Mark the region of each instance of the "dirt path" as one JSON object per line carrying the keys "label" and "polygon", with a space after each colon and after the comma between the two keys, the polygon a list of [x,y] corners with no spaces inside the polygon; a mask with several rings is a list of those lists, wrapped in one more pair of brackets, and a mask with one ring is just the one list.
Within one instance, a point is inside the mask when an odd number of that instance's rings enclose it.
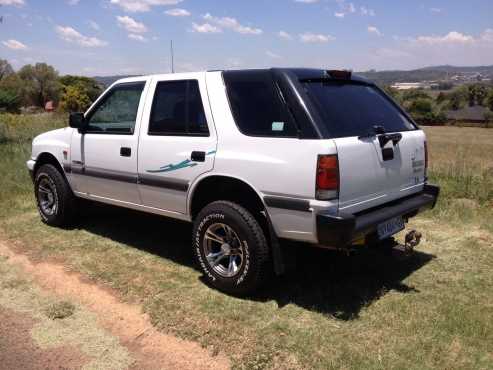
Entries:
{"label": "dirt path", "polygon": [[[68,271],[60,264],[43,262],[35,263],[6,242],[0,241],[0,256],[8,266],[12,266],[19,271],[18,276],[27,277],[35,288],[23,287],[23,303],[16,304],[16,296],[12,295],[9,299],[0,300],[0,333],[17,333],[0,342],[0,353],[6,353],[6,359],[24,358],[27,353],[32,354],[30,364],[16,363],[26,369],[48,368],[76,368],[97,366],[99,359],[104,362],[111,353],[128,353],[127,368],[146,369],[228,369],[230,364],[227,358],[221,354],[214,356],[208,351],[196,343],[180,339],[157,331],[151,324],[148,316],[142,313],[140,306],[123,303],[108,289],[83,280],[80,275]],[[99,327],[93,330],[103,330],[106,334],[99,334],[88,338],[100,337],[106,335],[116,337],[116,343],[111,344],[111,351],[100,351],[100,359],[86,358],[95,351],[84,350],[90,343],[79,343],[79,348],[68,345],[70,335],[66,336],[66,344],[61,333],[65,327],[55,328],[54,332],[61,338],[57,347],[41,350],[32,336],[36,321],[50,321],[42,325],[50,325],[58,320],[40,319],[40,315],[34,302],[30,302],[36,294],[56,296],[59,300],[76,302],[81,312],[78,317],[95,316]],[[5,282],[5,273],[0,279],[3,290],[11,291],[17,278],[11,278],[11,282]],[[0,356],[0,370],[10,362]],[[75,331],[86,324],[74,322]],[[83,334],[73,339],[81,341]],[[43,338],[43,330],[37,337]],[[29,292],[30,296],[26,297],[24,292]],[[113,343],[108,338],[105,343]],[[85,319],[89,326],[91,320]],[[32,293],[38,289],[40,293]],[[24,312],[19,308],[24,306]],[[126,357],[120,354],[119,358]]]}

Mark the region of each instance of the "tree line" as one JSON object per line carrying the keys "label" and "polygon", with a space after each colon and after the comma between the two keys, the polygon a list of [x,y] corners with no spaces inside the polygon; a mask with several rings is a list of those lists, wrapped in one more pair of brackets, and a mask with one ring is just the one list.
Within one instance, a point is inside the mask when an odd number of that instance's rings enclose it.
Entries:
{"label": "tree line", "polygon": [[87,77],[68,75],[60,76],[58,72],[51,66],[45,63],[37,63],[33,65],[29,64],[22,67],[19,71],[15,72],[10,64],[5,60],[0,59],[0,111],[4,111],[16,113],[20,111],[21,107],[31,107],[44,108],[47,102],[52,101],[58,110],[67,111],[85,111],[91,104],[103,91],[103,87],[96,80]]}
{"label": "tree line", "polygon": [[425,124],[444,124],[447,120],[446,113],[449,111],[456,111],[468,106],[481,106],[486,108],[484,119],[488,122],[493,121],[493,85],[482,83],[473,83],[455,87],[451,86],[446,86],[448,90],[432,94],[427,90],[419,89],[415,89],[400,91],[389,86],[384,86],[383,89],[398,103],[405,108],[418,123]]}
{"label": "tree line", "polygon": [[[16,73],[8,61],[0,59],[0,111],[19,112],[22,107],[35,107],[44,108],[47,101],[53,101],[58,110],[70,112],[77,111],[85,111],[101,93],[104,87],[94,79],[88,77],[68,75],[62,76],[51,66],[45,63],[40,63],[25,65]],[[434,93],[427,90],[419,89],[400,91],[388,86],[382,88],[398,102],[419,124],[442,124],[447,121],[446,112],[452,110],[458,110],[466,106],[481,106],[489,108],[485,114],[485,121],[493,122],[493,86],[483,83],[474,83],[456,87],[443,81],[439,86],[439,92]]]}

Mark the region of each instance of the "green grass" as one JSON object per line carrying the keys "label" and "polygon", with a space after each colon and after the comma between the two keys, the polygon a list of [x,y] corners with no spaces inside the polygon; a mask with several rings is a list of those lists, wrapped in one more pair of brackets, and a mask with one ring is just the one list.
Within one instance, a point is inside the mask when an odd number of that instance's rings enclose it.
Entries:
{"label": "green grass", "polygon": [[217,352],[222,352],[231,357],[235,368],[257,369],[262,368],[430,369],[435,368],[460,369],[493,368],[493,254],[492,205],[493,130],[481,129],[441,127],[427,129],[431,159],[430,177],[441,185],[443,192],[437,209],[413,221],[411,226],[423,231],[424,239],[418,251],[409,259],[399,259],[364,249],[349,257],[334,252],[304,248],[296,250],[297,266],[284,277],[274,279],[258,297],[247,299],[232,298],[206,287],[191,264],[190,225],[155,216],[107,207],[92,207],[85,212],[78,226],[72,229],[51,228],[41,223],[34,207],[31,183],[24,164],[30,154],[30,139],[37,132],[63,125],[63,117],[44,116],[0,116],[0,121],[6,125],[10,139],[0,144],[0,204],[0,228],[7,238],[20,241],[26,253],[39,260],[55,258],[92,279],[117,290],[124,300],[139,302],[159,329],[183,338],[195,340]]}

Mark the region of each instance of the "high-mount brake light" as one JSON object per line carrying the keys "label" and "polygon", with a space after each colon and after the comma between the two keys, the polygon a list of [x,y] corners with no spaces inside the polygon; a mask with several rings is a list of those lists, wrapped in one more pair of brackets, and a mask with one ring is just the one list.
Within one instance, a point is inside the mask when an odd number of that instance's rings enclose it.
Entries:
{"label": "high-mount brake light", "polygon": [[323,200],[327,200],[334,199],[338,197],[339,184],[339,172],[338,159],[337,155],[319,155],[317,164],[316,183],[316,199]]}
{"label": "high-mount brake light", "polygon": [[346,80],[350,80],[352,75],[352,72],[347,70],[329,70],[327,71],[326,71],[329,76],[334,79]]}

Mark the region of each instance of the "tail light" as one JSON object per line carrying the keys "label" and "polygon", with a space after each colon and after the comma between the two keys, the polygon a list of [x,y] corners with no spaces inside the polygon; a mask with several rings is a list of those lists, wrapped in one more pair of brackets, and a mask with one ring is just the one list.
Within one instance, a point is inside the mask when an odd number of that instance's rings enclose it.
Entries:
{"label": "tail light", "polygon": [[338,197],[339,183],[339,176],[338,159],[337,155],[320,155],[318,158],[316,178],[316,199],[325,200],[334,199]]}
{"label": "tail light", "polygon": [[427,176],[428,166],[428,153],[427,142],[425,139],[424,144],[424,149],[425,165],[425,177]]}

